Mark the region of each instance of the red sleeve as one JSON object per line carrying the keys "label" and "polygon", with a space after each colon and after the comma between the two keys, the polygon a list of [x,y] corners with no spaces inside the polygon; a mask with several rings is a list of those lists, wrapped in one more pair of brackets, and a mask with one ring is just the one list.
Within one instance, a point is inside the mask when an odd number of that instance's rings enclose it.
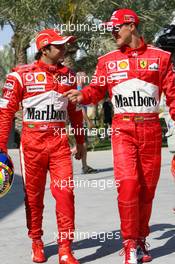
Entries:
{"label": "red sleeve", "polygon": [[[71,125],[74,129],[75,133],[74,136],[75,134],[76,143],[79,144],[83,144],[85,140],[84,139],[84,134],[83,121],[82,108],[81,110],[80,106],[73,104],[70,101],[68,104],[68,111],[69,119],[71,123]],[[77,85],[75,82],[71,88],[72,89],[77,89]]]}
{"label": "red sleeve", "polygon": [[15,113],[16,112],[17,112],[19,108],[19,104],[22,99],[22,83],[20,75],[16,72],[8,75],[6,81],[2,90],[2,98],[0,98],[0,125],[1,123],[0,132],[0,149],[4,150],[5,151],[7,150],[7,146],[9,134],[11,129],[12,123]]}
{"label": "red sleeve", "polygon": [[91,81],[90,85],[85,87],[82,89],[83,99],[82,104],[89,104],[91,103],[96,104],[101,100],[103,99],[106,93],[107,89],[107,80],[105,67],[104,63],[103,63],[99,60],[94,74]]}
{"label": "red sleeve", "polygon": [[166,66],[166,70],[163,70],[162,73],[162,87],[164,94],[165,92],[166,98],[166,103],[169,107],[170,108],[169,111],[171,116],[174,121],[175,119],[175,73],[173,65],[171,61],[171,57],[169,55],[168,63],[167,65],[167,61],[163,64]]}

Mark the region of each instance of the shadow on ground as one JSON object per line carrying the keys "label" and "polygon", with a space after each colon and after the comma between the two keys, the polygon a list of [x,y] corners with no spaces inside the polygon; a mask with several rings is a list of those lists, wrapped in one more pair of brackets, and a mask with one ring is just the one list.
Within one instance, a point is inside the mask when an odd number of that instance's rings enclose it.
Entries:
{"label": "shadow on ground", "polygon": [[8,194],[7,194],[3,197],[0,200],[0,219],[2,219],[12,213],[17,209],[23,204],[24,198],[23,186],[22,177],[18,175],[15,174],[14,181],[11,189]]}
{"label": "shadow on ground", "polygon": [[[119,234],[121,232],[118,230],[115,231],[112,231],[113,235],[113,239],[107,239],[103,243],[100,238],[94,239],[90,238],[79,241],[73,243],[73,248],[71,249],[76,250],[99,247],[99,248],[94,250],[95,252],[91,254],[79,259],[80,264],[94,261],[97,259],[99,259],[117,252],[121,250],[122,246],[122,240],[120,239],[115,240],[115,234]],[[175,225],[167,224],[159,224],[151,226],[151,232],[163,231],[160,237],[154,237],[154,239],[159,240],[168,239],[163,246],[158,247],[151,250],[151,254],[155,260],[155,258],[157,258],[171,254],[174,252],[175,238]],[[58,255],[58,250],[57,245],[51,243],[47,245],[46,244],[45,251],[48,258],[54,255]],[[109,232],[104,234],[106,238],[109,233]]]}
{"label": "shadow on ground", "polygon": [[104,172],[113,171],[113,167],[108,167],[110,168],[106,168],[98,169],[98,173],[101,172],[99,173]]}
{"label": "shadow on ground", "polygon": [[[122,243],[120,238],[119,237],[120,232],[121,231],[117,230],[116,231],[112,231],[107,233],[99,233],[97,237],[93,237],[75,242],[73,244],[72,249],[75,250],[85,249],[89,248],[100,247],[92,254],[79,259],[80,263],[84,263],[92,261],[114,253],[122,248]],[[57,245],[46,245],[45,250],[46,254],[48,258],[53,255],[56,255],[58,252]],[[113,237],[113,239],[107,239],[107,236],[110,232],[110,237]],[[105,241],[105,242],[102,241],[106,240]]]}
{"label": "shadow on ground", "polygon": [[[79,174],[83,175],[93,175],[93,176],[100,173],[106,172],[113,171],[113,167],[108,167],[110,168],[104,168],[98,169],[100,168],[95,168],[97,171],[94,173],[83,173],[81,170],[80,174],[79,172],[74,172],[74,176],[81,175]],[[110,177],[113,176],[112,174]]]}
{"label": "shadow on ground", "polygon": [[153,225],[151,228],[151,232],[161,231],[162,232],[161,236],[157,237],[154,237],[155,240],[162,240],[166,239],[166,241],[162,246],[155,248],[151,250],[151,254],[155,260],[155,258],[159,258],[163,256],[169,255],[175,252],[175,225],[167,224],[160,224],[156,225]]}

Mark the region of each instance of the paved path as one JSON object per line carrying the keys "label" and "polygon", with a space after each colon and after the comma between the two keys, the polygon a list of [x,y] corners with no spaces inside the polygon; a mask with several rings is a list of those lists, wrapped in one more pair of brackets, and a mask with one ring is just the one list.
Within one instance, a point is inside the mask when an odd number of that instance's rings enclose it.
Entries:
{"label": "paved path", "polygon": [[[74,160],[75,184],[80,185],[75,188],[76,204],[76,224],[77,228],[76,237],[73,247],[75,254],[82,263],[106,264],[123,263],[122,257],[119,256],[119,250],[122,248],[120,236],[119,218],[116,203],[116,191],[113,183],[112,156],[111,151],[101,151],[88,153],[89,164],[102,170],[98,174],[90,175],[81,175],[81,163]],[[0,200],[0,215],[1,219],[0,230],[0,255],[1,263],[6,264],[31,264],[30,253],[31,243],[27,236],[27,232],[25,226],[25,217],[23,199],[22,181],[20,174],[19,158],[17,150],[11,150],[10,153],[14,161],[16,175],[14,184],[12,189],[8,195]],[[151,233],[149,241],[151,245],[152,253],[154,257],[153,264],[175,264],[175,214],[173,214],[172,209],[175,204],[175,186],[169,171],[171,155],[166,148],[162,150],[163,155],[161,176],[156,195],[151,222]],[[44,227],[45,232],[44,236],[45,248],[48,259],[48,264],[57,264],[57,247],[55,241],[57,232],[54,209],[54,202],[49,189],[49,179],[46,188],[45,198]]]}

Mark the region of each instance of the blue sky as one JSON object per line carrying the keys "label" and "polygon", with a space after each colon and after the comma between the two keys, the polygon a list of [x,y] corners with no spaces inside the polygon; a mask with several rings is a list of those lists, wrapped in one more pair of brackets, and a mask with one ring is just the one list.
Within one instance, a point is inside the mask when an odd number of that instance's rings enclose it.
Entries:
{"label": "blue sky", "polygon": [[[13,31],[10,26],[6,25],[6,27],[5,25],[2,31],[0,28],[0,50],[1,50],[3,46],[9,44],[11,40],[11,38],[13,35]],[[33,56],[34,53],[35,55],[36,49],[36,48],[34,44],[27,50],[29,56]]]}
{"label": "blue sky", "polygon": [[8,44],[11,40],[12,34],[13,36],[13,32],[11,28],[11,27],[6,25],[6,27],[5,25],[2,31],[0,28],[0,46],[2,46]]}

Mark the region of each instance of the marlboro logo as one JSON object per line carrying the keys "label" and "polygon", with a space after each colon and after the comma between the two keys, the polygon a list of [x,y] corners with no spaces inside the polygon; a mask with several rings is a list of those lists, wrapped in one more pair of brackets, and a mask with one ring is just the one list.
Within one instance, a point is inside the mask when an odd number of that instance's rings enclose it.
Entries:
{"label": "marlboro logo", "polygon": [[131,107],[135,106],[156,107],[158,103],[155,97],[151,97],[147,96],[143,97],[140,95],[139,91],[133,91],[133,95],[129,97],[125,97],[120,94],[116,95],[115,96],[115,105],[117,108],[122,107]]}
{"label": "marlboro logo", "polygon": [[27,119],[30,120],[46,121],[53,120],[65,121],[66,119],[66,111],[60,110],[55,110],[53,104],[51,105],[47,105],[46,110],[37,110],[37,109],[33,107],[29,108],[27,108]]}

